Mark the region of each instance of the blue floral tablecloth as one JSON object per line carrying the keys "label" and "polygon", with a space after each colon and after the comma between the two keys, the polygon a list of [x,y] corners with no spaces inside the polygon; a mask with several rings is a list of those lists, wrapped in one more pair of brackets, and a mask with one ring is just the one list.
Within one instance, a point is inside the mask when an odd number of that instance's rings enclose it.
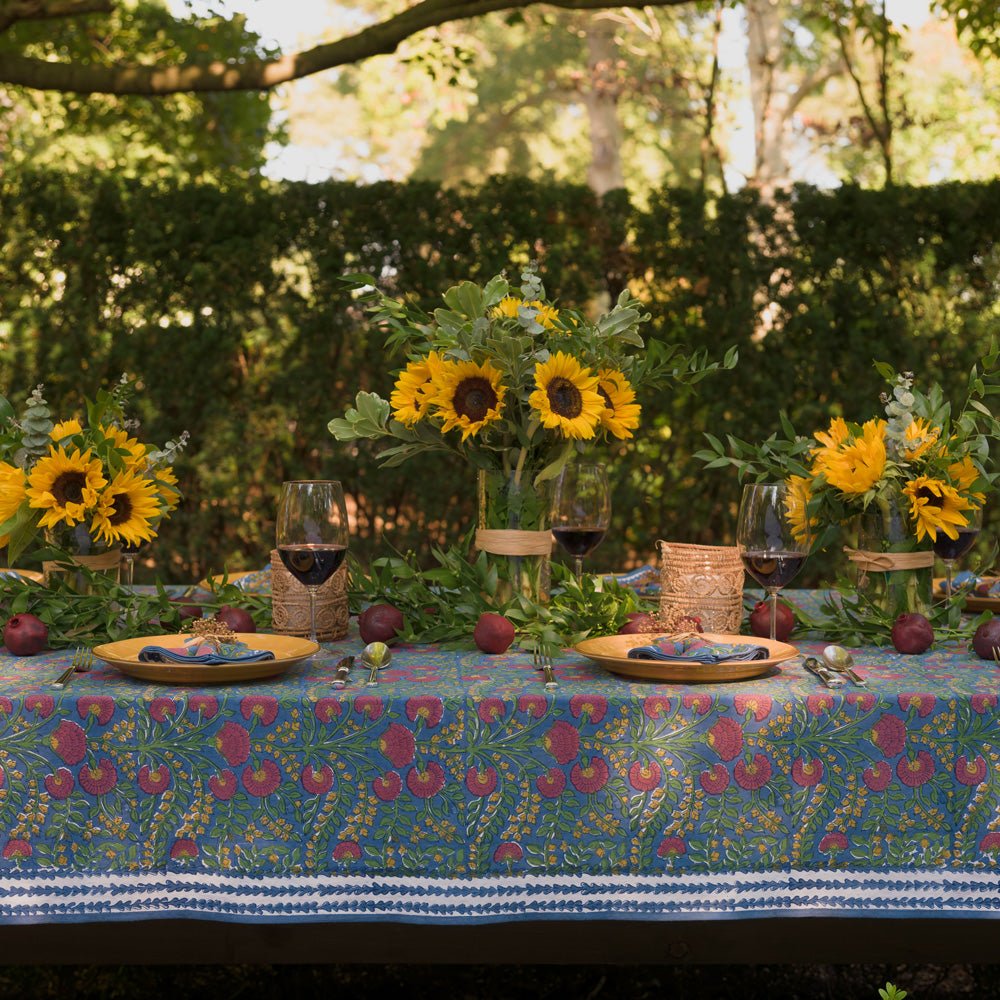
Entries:
{"label": "blue floral tablecloth", "polygon": [[133,682],[103,662],[59,692],[50,686],[68,653],[19,658],[0,652],[0,920],[8,922],[182,915],[244,920],[387,919],[453,922],[544,917],[650,918],[810,914],[991,916],[1000,912],[999,667],[954,647],[914,657],[862,648],[854,658],[869,687],[827,690],[795,660],[771,675],[731,684],[690,686],[624,681],[572,652],[555,662],[559,690],[549,693],[526,655],[398,646],[377,688],[367,688],[357,667],[346,690],[331,689],[336,659],[362,645],[354,633],[275,680],[231,687],[177,688]]}

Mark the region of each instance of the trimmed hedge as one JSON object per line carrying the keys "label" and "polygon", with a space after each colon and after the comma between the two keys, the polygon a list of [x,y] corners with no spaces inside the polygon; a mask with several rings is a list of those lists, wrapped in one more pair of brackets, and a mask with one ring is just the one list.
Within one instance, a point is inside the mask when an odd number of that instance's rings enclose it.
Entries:
{"label": "trimmed hedge", "polygon": [[[388,359],[339,277],[356,269],[380,275],[387,289],[433,307],[447,286],[540,260],[549,293],[580,309],[629,283],[650,304],[654,336],[722,353],[738,343],[742,358],[737,371],[643,399],[645,422],[637,440],[603,453],[614,464],[616,524],[590,565],[601,570],[654,559],[656,538],[709,542],[731,541],[740,486],[732,475],[706,471],[691,457],[706,430],[754,439],[767,437],[784,407],[800,430],[811,430],[838,413],[854,419],[874,415],[882,387],[870,361],[877,356],[957,392],[998,321],[1000,182],[878,191],[797,189],[775,206],[761,205],[749,191],[708,203],[691,191],[663,190],[641,208],[617,191],[600,200],[587,188],[504,178],[475,189],[445,189],[431,183],[353,185],[344,183],[170,187],[114,177],[27,173],[0,177],[0,391],[18,400],[41,380],[52,403],[65,413],[126,370],[141,375],[145,388],[137,403],[147,437],[159,441],[188,428],[193,442],[178,468],[186,500],[151,551],[165,580],[266,564],[278,486],[287,478],[340,477],[357,507],[356,549],[367,555],[388,543],[402,550],[458,540],[474,512],[474,472],[442,457],[398,470],[377,469],[370,449],[341,446],[324,429],[362,387],[388,393],[397,359]],[[813,559],[810,580],[838,561]]]}

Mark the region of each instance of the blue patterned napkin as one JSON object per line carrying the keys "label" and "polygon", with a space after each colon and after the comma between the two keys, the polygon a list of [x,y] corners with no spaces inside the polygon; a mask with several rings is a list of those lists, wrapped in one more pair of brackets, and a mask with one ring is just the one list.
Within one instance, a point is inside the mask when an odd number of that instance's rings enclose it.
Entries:
{"label": "blue patterned napkin", "polygon": [[627,656],[632,659],[661,660],[689,660],[697,663],[708,664],[729,661],[746,661],[767,659],[769,654],[765,647],[748,644],[711,643],[705,640],[696,638],[674,639],[668,636],[663,636],[656,639],[650,644],[629,650]]}
{"label": "blue patterned napkin", "polygon": [[252,650],[243,642],[215,644],[211,643],[199,642],[177,648],[171,648],[156,646],[146,646],[141,649],[137,657],[140,662],[199,664],[225,664],[262,661],[275,659],[274,653],[267,650]]}

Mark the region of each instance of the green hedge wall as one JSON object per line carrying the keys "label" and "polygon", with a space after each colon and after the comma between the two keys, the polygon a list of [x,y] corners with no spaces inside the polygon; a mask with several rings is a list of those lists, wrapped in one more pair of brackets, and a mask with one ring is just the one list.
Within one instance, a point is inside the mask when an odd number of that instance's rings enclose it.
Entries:
{"label": "green hedge wall", "polygon": [[[650,303],[654,336],[722,353],[738,343],[742,358],[737,371],[643,399],[646,419],[638,440],[603,452],[615,471],[615,529],[591,560],[596,570],[654,559],[656,538],[709,542],[732,540],[739,486],[731,474],[706,471],[690,457],[705,430],[756,439],[770,434],[783,407],[802,431],[840,414],[859,419],[874,415],[881,386],[870,362],[876,356],[957,390],[998,322],[1000,183],[879,191],[797,189],[775,206],[762,205],[748,192],[708,203],[688,191],[663,190],[640,208],[618,191],[600,200],[587,188],[502,178],[475,189],[445,189],[429,183],[354,185],[344,183],[170,187],[113,177],[27,173],[0,177],[0,392],[19,400],[38,382],[46,382],[48,399],[67,412],[125,370],[142,376],[138,406],[146,437],[159,441],[188,429],[193,441],[178,470],[186,499],[151,552],[164,579],[188,579],[215,571],[264,565],[271,544],[277,487],[284,478],[340,477],[358,506],[357,549],[368,555],[388,543],[403,550],[459,539],[474,510],[473,472],[443,458],[396,470],[379,470],[369,449],[341,446],[324,429],[362,387],[388,393],[394,365],[338,278],[355,269],[380,275],[386,288],[433,306],[447,286],[540,260],[549,293],[579,309],[629,284]],[[832,571],[834,556],[813,560],[809,580]]]}

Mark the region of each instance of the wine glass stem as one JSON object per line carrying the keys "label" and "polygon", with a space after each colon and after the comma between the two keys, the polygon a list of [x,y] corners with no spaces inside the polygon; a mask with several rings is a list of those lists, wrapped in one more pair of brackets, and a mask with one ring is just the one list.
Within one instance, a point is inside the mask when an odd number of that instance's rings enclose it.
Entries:
{"label": "wine glass stem", "polygon": [[770,599],[770,620],[769,634],[771,640],[776,640],[777,619],[778,599],[778,588],[769,588],[768,592]]}
{"label": "wine glass stem", "polygon": [[950,600],[952,596],[952,575],[953,560],[943,560],[946,568],[946,581],[947,579],[946,590],[947,600]]}
{"label": "wine glass stem", "polygon": [[134,575],[134,561],[135,557],[131,555],[125,555],[122,557],[121,572],[121,582],[123,586],[130,587],[133,585]]}
{"label": "wine glass stem", "polygon": [[309,598],[310,620],[310,640],[318,643],[316,624],[316,588],[312,586],[307,587]]}
{"label": "wine glass stem", "polygon": [[577,582],[582,582],[583,568],[583,556],[574,556],[574,565]]}

